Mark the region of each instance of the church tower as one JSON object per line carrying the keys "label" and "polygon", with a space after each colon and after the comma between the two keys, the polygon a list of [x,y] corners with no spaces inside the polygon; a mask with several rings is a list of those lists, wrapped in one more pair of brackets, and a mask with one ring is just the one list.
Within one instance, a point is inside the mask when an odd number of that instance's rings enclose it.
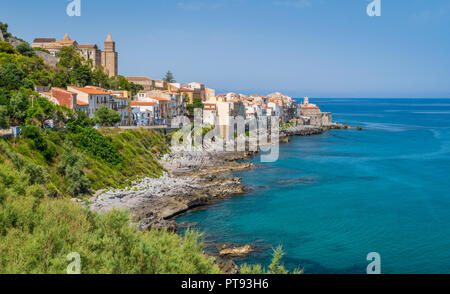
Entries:
{"label": "church tower", "polygon": [[115,43],[112,38],[110,33],[109,33],[105,42],[104,43],[104,50],[102,53],[102,65],[104,69],[106,74],[110,77],[113,77],[118,75],[118,54],[115,50]]}

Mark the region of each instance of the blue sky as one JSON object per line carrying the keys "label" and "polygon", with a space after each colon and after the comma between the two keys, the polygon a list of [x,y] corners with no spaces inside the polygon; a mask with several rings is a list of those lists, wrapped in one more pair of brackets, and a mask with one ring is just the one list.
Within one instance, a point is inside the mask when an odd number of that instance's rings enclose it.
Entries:
{"label": "blue sky", "polygon": [[82,0],[82,17],[70,17],[65,14],[69,0],[0,1],[0,20],[9,24],[11,32],[30,42],[36,37],[54,37],[61,39],[66,32],[81,44],[96,43],[102,47],[107,34],[111,32],[119,53],[119,71],[121,75],[145,76],[160,80],[169,68],[180,82],[201,81],[221,92],[234,91],[249,94],[265,94],[275,91],[281,91],[295,97],[417,97],[450,98],[450,0],[382,0],[382,17],[370,17],[365,13],[369,0],[153,0]]}

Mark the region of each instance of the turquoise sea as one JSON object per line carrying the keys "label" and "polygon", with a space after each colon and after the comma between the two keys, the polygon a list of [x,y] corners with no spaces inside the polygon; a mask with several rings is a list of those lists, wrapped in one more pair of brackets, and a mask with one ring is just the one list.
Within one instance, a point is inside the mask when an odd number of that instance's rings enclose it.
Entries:
{"label": "turquoise sea", "polygon": [[239,262],[269,264],[271,248],[282,244],[286,253],[284,261],[288,269],[304,268],[306,273],[365,273],[368,263],[365,258],[369,252],[378,252],[381,256],[381,273],[450,273],[450,100],[442,99],[314,99],[310,101],[319,105],[323,111],[332,112],[335,121],[364,127],[365,131],[341,130],[332,131],[317,136],[293,138],[290,143],[281,145],[279,161],[272,163],[259,164],[259,158],[253,158],[256,168],[238,174],[250,190],[248,194],[217,203],[198,211],[181,216],[177,221],[198,222],[197,229],[205,233],[206,241],[228,242],[241,244],[256,243],[262,250]]}

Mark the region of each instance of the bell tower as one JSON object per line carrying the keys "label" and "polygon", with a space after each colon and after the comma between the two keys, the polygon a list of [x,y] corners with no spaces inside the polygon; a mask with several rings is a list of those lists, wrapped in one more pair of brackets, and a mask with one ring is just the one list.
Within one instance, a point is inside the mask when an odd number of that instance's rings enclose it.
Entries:
{"label": "bell tower", "polygon": [[112,38],[110,33],[109,32],[107,38],[104,44],[104,50],[102,53],[102,65],[104,69],[106,74],[110,77],[113,77],[118,75],[118,54],[115,49],[115,43]]}

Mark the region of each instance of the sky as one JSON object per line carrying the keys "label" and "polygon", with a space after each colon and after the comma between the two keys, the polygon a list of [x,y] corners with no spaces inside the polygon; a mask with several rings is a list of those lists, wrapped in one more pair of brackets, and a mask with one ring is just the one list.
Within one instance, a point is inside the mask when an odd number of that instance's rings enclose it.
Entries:
{"label": "sky", "polygon": [[202,82],[221,93],[229,91],[247,94],[267,94],[278,90],[293,97],[398,98],[450,98],[450,0],[381,0],[381,16],[369,17],[365,9],[372,0],[129,0],[81,0],[81,16],[68,17],[66,10],[69,0],[0,0],[0,21],[8,23],[10,32],[29,42],[38,37],[53,37],[61,40],[66,32],[80,44],[97,44],[102,48],[108,32],[112,34],[119,56],[119,74],[127,76],[146,76],[160,80],[170,69],[178,82]]}

